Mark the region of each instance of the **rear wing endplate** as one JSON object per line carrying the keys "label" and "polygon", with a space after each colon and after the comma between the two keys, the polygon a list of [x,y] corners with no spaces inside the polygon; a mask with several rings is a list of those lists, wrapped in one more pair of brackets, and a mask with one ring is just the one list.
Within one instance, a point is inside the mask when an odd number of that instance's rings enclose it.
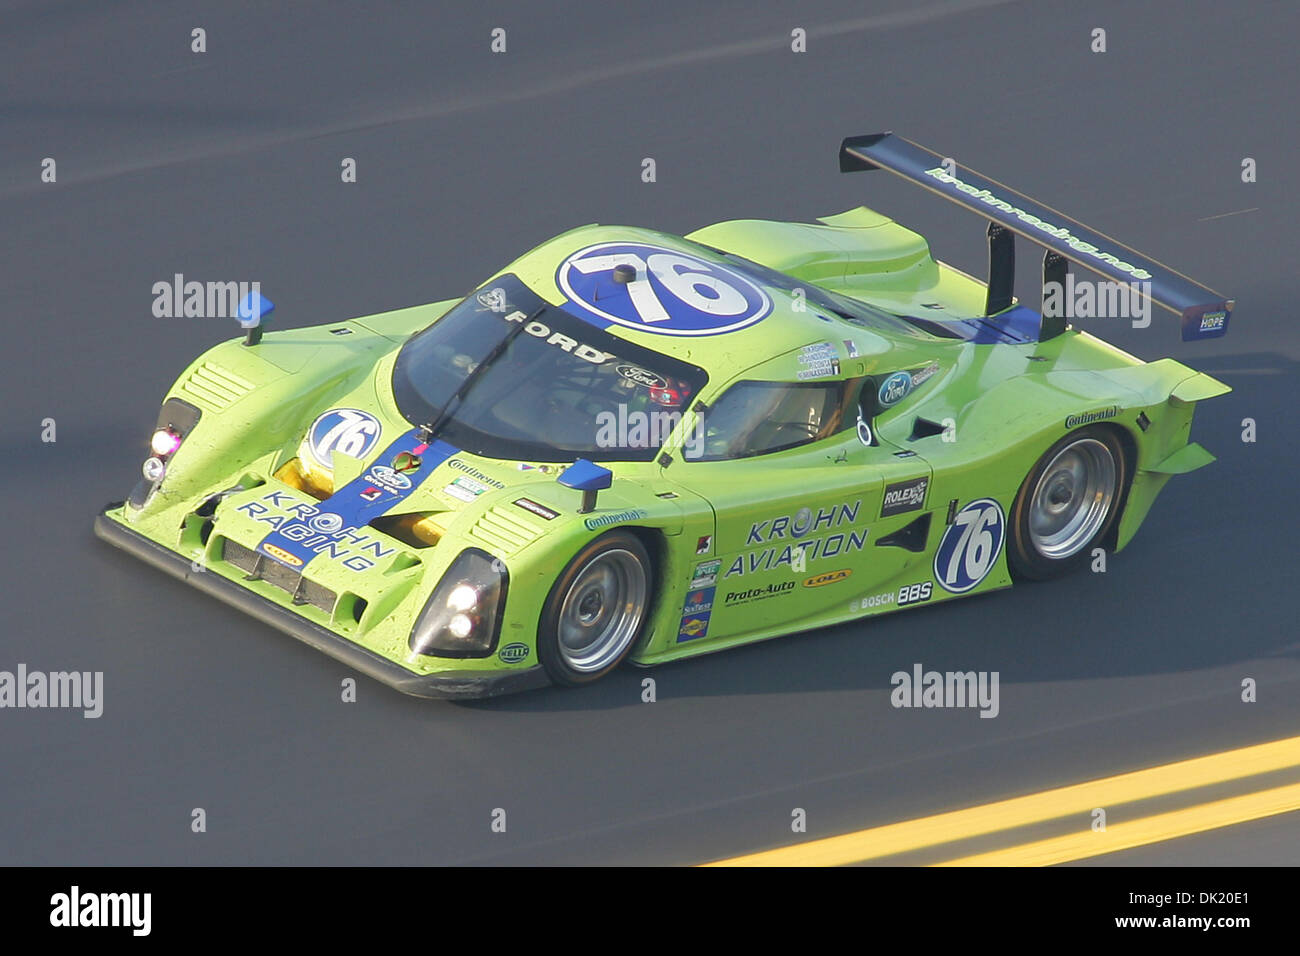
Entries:
{"label": "rear wing endplate", "polygon": [[[1133,284],[1154,303],[1180,316],[1184,341],[1224,336],[1235,302],[1098,231],[995,181],[987,178],[910,141],[888,132],[845,138],[838,155],[841,172],[884,168],[989,219],[990,269],[986,315],[1010,308],[1014,269],[1013,232],[1047,248],[1043,264],[1044,284],[1063,281],[1068,259],[1117,282]],[[1044,317],[1041,339],[1064,331],[1064,322]]]}

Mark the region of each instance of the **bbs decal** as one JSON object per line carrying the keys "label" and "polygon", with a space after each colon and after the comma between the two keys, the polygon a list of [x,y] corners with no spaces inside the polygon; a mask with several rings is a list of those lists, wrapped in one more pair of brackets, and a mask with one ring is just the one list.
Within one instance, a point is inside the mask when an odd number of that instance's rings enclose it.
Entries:
{"label": "bbs decal", "polygon": [[736,330],[758,323],[771,312],[772,302],[767,292],[752,280],[737,271],[678,250],[633,242],[610,242],[586,247],[563,260],[556,274],[557,284],[570,301],[565,307],[602,326],[610,323],[658,334],[681,336],[712,335]]}
{"label": "bbs decal", "polygon": [[332,467],[332,452],[337,451],[355,458],[362,458],[374,447],[381,433],[381,427],[377,419],[368,413],[357,409],[340,408],[329,410],[318,417],[309,430],[306,444],[309,455],[319,465],[326,468]]}
{"label": "bbs decal", "polygon": [[952,593],[962,593],[972,590],[985,578],[994,565],[1003,547],[1005,536],[1005,519],[1001,505],[995,500],[986,498],[970,502],[955,515],[952,524],[948,526],[936,552],[934,562],[934,574],[941,587]]}

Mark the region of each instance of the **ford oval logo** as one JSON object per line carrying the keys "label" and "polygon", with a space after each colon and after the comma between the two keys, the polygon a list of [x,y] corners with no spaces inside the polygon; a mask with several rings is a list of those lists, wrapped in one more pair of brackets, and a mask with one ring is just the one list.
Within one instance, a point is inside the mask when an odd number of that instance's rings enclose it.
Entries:
{"label": "ford oval logo", "polygon": [[894,405],[908,395],[912,389],[912,379],[910,374],[905,372],[896,372],[888,377],[881,386],[878,397],[880,405],[887,407]]}

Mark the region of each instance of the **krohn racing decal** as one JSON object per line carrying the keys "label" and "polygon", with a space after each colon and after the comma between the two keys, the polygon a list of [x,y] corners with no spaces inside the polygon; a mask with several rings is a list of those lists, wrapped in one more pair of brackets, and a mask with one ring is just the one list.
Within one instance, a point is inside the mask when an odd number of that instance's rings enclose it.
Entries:
{"label": "krohn racing decal", "polygon": [[853,530],[807,537],[820,531],[826,532],[856,522],[861,501],[856,499],[852,505],[840,504],[820,509],[815,514],[809,507],[802,508],[794,514],[753,523],[746,538],[745,546],[769,544],[788,537],[794,541],[790,544],[756,548],[737,555],[731,562],[723,578],[775,569],[783,565],[790,566],[796,562],[816,560],[863,550],[870,529]]}
{"label": "krohn racing decal", "polygon": [[[355,571],[363,571],[396,551],[365,531],[369,522],[405,499],[444,462],[460,450],[440,440],[428,446],[421,441],[416,428],[393,442],[362,474],[318,506],[301,503],[286,493],[272,492],[237,508],[257,521],[269,524],[274,528],[259,544],[258,552],[297,570],[321,553]],[[405,470],[399,471],[386,462],[397,461]]]}

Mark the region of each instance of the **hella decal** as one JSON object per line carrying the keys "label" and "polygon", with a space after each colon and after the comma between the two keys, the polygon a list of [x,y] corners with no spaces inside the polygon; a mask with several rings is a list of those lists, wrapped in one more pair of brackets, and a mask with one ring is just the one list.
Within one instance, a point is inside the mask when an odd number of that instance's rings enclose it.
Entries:
{"label": "hella decal", "polygon": [[503,646],[498,652],[498,658],[505,663],[517,663],[526,659],[530,653],[530,648],[526,644],[515,642]]}

